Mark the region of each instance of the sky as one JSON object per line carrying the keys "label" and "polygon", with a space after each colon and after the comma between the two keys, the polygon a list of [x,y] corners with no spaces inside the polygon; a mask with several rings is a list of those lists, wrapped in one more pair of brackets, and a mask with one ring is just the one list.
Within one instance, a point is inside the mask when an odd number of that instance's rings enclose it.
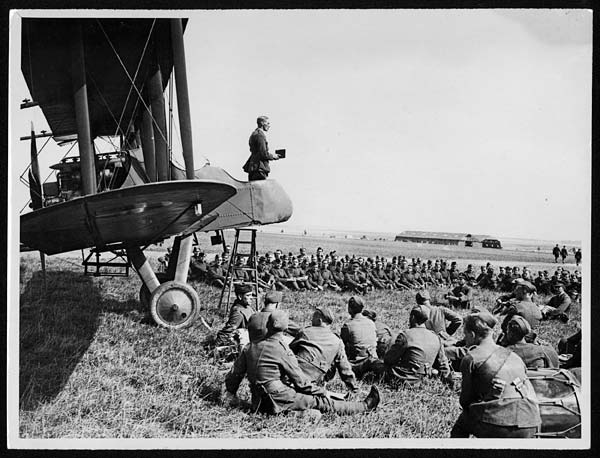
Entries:
{"label": "sky", "polygon": [[[270,116],[269,148],[286,148],[287,159],[272,163],[271,177],[281,182],[293,201],[294,213],[288,224],[298,227],[393,232],[405,230],[445,231],[552,240],[584,240],[590,234],[592,34],[592,12],[585,10],[352,10],[212,11],[177,13],[189,18],[185,40],[196,168],[209,161],[239,179],[246,179],[241,167],[248,156],[248,139],[258,115]],[[15,180],[28,165],[29,144],[14,139],[27,134],[32,118],[38,131],[45,126],[40,109],[18,110],[19,101],[30,96],[19,69],[18,20],[11,25],[10,97],[12,198],[17,213],[29,199],[26,187]],[[50,142],[40,163],[45,177],[44,166],[56,162],[67,151]]]}

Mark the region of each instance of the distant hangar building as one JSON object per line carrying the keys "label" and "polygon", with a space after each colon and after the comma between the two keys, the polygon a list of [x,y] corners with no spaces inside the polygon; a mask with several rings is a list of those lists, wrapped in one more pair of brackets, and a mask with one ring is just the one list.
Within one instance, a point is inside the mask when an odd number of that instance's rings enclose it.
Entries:
{"label": "distant hangar building", "polygon": [[470,247],[496,248],[498,249],[502,248],[500,241],[487,235],[475,235],[464,233],[432,232],[415,231],[404,231],[395,237],[395,241],[436,244],[451,245]]}

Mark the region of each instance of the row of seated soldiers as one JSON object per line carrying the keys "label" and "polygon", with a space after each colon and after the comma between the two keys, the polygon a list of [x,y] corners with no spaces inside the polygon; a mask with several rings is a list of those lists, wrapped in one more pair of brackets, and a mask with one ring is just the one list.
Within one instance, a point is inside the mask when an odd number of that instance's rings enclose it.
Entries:
{"label": "row of seated soldiers", "polygon": [[[539,425],[539,413],[535,414],[536,401],[525,406],[532,411],[531,425],[522,423],[524,415],[514,415],[516,406],[507,406],[515,401],[509,396],[491,400],[487,417],[499,415],[493,422],[476,425],[467,419],[470,404],[475,401],[479,408],[487,408],[476,393],[488,391],[479,385],[485,378],[471,377],[470,368],[478,353],[475,349],[479,341],[472,332],[490,334],[498,320],[489,312],[476,310],[465,320],[465,336],[462,343],[452,337],[464,321],[450,309],[432,304],[426,289],[416,294],[416,304],[410,311],[408,328],[394,335],[388,326],[377,321],[375,312],[365,310],[365,301],[359,296],[350,297],[346,306],[350,317],[343,325],[339,336],[330,329],[336,318],[327,307],[317,307],[312,314],[311,326],[303,327],[291,322],[278,309],[283,296],[280,292],[270,291],[265,295],[265,307],[259,312],[252,311],[249,300],[250,288],[246,285],[236,285],[236,303],[231,309],[228,323],[217,335],[217,345],[226,345],[237,331],[247,329],[250,343],[244,346],[225,380],[226,400],[233,405],[239,401],[235,395],[245,375],[250,383],[253,410],[274,413],[290,410],[314,409],[341,414],[352,414],[373,410],[379,403],[379,393],[375,385],[363,402],[334,401],[322,386],[338,373],[350,392],[358,391],[356,380],[370,373],[377,375],[380,381],[411,385],[420,382],[424,377],[436,375],[452,386],[454,382],[453,368],[459,367],[462,374],[461,401],[464,411],[452,432],[452,437],[468,437],[469,433],[482,437],[494,437],[498,434],[513,434],[516,428],[534,428]],[[530,292],[534,287],[527,282],[519,282],[514,285],[515,302],[503,311],[502,333],[495,344],[486,338],[486,344],[494,354],[501,346],[507,349],[501,356],[512,365],[507,371],[514,376],[515,370],[526,380],[525,369],[558,368],[560,363],[555,349],[528,341],[533,332],[530,321],[531,310],[521,306],[531,302]],[[563,347],[574,344],[582,336],[560,341]],[[528,437],[536,431],[515,431]],[[286,340],[283,335],[284,331],[292,335]],[[470,316],[475,323],[467,326]],[[492,371],[497,375],[502,373],[496,368]],[[571,365],[575,365],[575,358],[571,358]],[[503,357],[512,354],[512,360]],[[531,400],[536,395],[530,392]]]}
{"label": "row of seated soldiers", "polygon": [[[387,258],[378,256],[365,258],[357,255],[338,257],[335,251],[324,255],[321,248],[313,255],[308,256],[302,247],[299,254],[283,254],[280,250],[258,257],[257,267],[259,287],[264,290],[275,289],[280,291],[293,290],[324,290],[347,291],[364,294],[374,289],[420,289],[432,286],[439,287],[460,287],[468,296],[471,287],[475,287],[508,292],[512,290],[514,280],[522,279],[533,283],[540,294],[551,294],[553,286],[560,281],[571,298],[578,299],[581,292],[581,276],[579,271],[570,272],[560,265],[551,276],[548,271],[538,271],[536,278],[528,267],[510,266],[496,268],[488,262],[478,274],[470,263],[465,270],[460,270],[455,261],[450,262],[440,259],[423,261],[419,258],[409,260],[402,256]],[[212,262],[208,262],[204,254],[195,247],[190,266],[190,278],[222,288],[226,278],[230,255],[226,251],[222,256],[216,255]],[[253,272],[243,269],[252,265],[252,259],[237,256],[232,272],[234,282],[254,282]]]}

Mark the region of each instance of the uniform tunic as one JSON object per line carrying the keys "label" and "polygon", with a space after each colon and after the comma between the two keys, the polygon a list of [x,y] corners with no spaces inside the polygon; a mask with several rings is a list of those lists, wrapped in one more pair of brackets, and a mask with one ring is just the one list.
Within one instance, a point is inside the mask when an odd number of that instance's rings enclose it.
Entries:
{"label": "uniform tunic", "polygon": [[233,335],[236,330],[240,328],[247,329],[249,320],[251,316],[255,311],[251,306],[242,304],[238,299],[236,299],[230,310],[228,320],[224,327],[218,332],[216,339],[216,345],[220,346],[225,345],[230,345],[234,343],[233,339]]}
{"label": "uniform tunic", "polygon": [[355,315],[347,322],[342,326],[340,335],[345,346],[345,350],[348,358],[351,363],[358,363],[368,359],[377,359],[377,354],[376,350],[377,346],[376,328],[374,322],[360,313]]}
{"label": "uniform tunic", "polygon": [[448,340],[456,331],[462,323],[462,319],[460,315],[446,307],[442,306],[430,306],[430,317],[425,323],[425,327],[439,336],[444,340]]}
{"label": "uniform tunic", "polygon": [[303,329],[289,345],[296,356],[300,367],[311,381],[318,384],[332,379],[335,375],[336,368],[342,380],[352,390],[357,389],[356,380],[353,370],[347,358],[342,340],[333,333],[329,327],[323,326],[310,326]]}
{"label": "uniform tunic", "polygon": [[366,404],[362,402],[347,402],[331,400],[325,396],[325,389],[317,386],[310,382],[298,365],[298,361],[290,349],[281,339],[282,333],[278,332],[258,342],[251,343],[244,348],[226,377],[225,384],[228,392],[235,394],[243,378],[247,374],[252,395],[252,406],[254,411],[260,410],[269,413],[277,413],[288,410],[296,410],[317,409],[323,412],[336,412],[342,414],[350,414],[366,411]]}
{"label": "uniform tunic", "polygon": [[385,355],[383,360],[386,367],[386,374],[388,378],[410,383],[418,382],[424,376],[432,375],[432,369],[438,369],[441,377],[447,379],[451,378],[451,373],[441,340],[436,334],[424,327],[414,327],[399,333],[394,344]]}
{"label": "uniform tunic", "polygon": [[536,396],[532,386],[527,378],[525,364],[516,354],[493,343],[484,342],[480,345],[472,347],[461,362],[462,382],[460,400],[463,411],[451,433],[451,437],[468,437],[469,433],[479,437],[532,437],[536,429],[542,424]]}
{"label": "uniform tunic", "polygon": [[552,347],[530,343],[517,343],[506,347],[519,356],[523,361],[528,369],[551,368],[559,368],[559,358],[557,352]]}

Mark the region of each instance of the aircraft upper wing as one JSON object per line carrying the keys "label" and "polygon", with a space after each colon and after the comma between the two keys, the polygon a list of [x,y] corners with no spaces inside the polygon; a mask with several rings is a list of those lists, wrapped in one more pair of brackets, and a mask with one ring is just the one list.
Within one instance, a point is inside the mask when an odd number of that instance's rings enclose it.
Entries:
{"label": "aircraft upper wing", "polygon": [[48,254],[53,254],[96,246],[100,247],[113,243],[121,242],[126,245],[142,246],[182,232],[200,218],[213,210],[236,193],[235,187],[225,183],[207,180],[180,180],[145,184],[77,198],[60,204],[44,208],[21,216],[21,245]]}
{"label": "aircraft upper wing", "polygon": [[[143,91],[143,85],[152,69],[153,55],[157,56],[162,75],[163,87],[167,84],[173,65],[169,19],[112,19],[62,18],[58,19],[40,18],[23,18],[22,23],[21,69],[34,101],[39,104],[55,138],[69,139],[77,132],[73,98],[73,84],[71,79],[72,51],[72,39],[74,27],[81,25],[86,59],[85,63],[91,132],[94,136],[113,135],[127,132],[127,128],[137,108],[141,108],[138,93]],[[131,80],[135,75],[135,90],[131,84]],[[184,27],[188,20],[183,20]]]}

